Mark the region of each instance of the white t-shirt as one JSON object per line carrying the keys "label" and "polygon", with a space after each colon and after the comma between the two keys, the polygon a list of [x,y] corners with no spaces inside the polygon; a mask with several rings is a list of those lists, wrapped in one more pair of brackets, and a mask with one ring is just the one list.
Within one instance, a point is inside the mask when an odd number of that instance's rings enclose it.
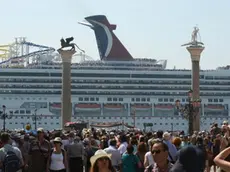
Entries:
{"label": "white t-shirt", "polygon": [[150,151],[145,154],[145,160],[146,158],[148,162],[148,166],[153,165],[155,163],[153,159],[152,153]]}
{"label": "white t-shirt", "polygon": [[121,143],[118,149],[119,150],[121,155],[125,152],[126,152],[127,146],[128,146],[127,142],[122,142],[124,143]]}
{"label": "white t-shirt", "polygon": [[60,170],[65,169],[65,164],[64,166],[63,160],[64,158],[62,153],[58,154],[52,153],[51,158],[50,169],[53,170],[58,170],[56,171]]}

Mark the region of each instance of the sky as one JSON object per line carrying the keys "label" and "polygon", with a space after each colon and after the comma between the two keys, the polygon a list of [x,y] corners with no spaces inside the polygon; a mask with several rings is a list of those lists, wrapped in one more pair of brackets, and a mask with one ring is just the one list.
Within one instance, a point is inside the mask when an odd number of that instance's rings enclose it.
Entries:
{"label": "sky", "polygon": [[99,55],[93,30],[78,24],[78,21],[83,21],[84,17],[101,14],[106,15],[111,24],[116,24],[117,28],[114,32],[129,51],[135,58],[147,57],[159,60],[164,59],[168,61],[167,68],[187,69],[191,69],[191,59],[185,47],[181,47],[181,45],[190,41],[194,25],[200,28],[200,36],[201,40],[205,45],[205,49],[202,54],[200,65],[202,69],[212,69],[230,64],[230,46],[229,42],[230,38],[230,24],[229,20],[230,12],[230,0],[224,0],[219,1],[215,0],[144,0],[140,1],[136,0],[118,0],[114,1],[110,0],[38,0],[0,0],[1,6],[0,14],[1,18],[0,41],[0,45],[14,42],[14,37],[26,37],[28,41],[38,44],[58,48],[60,44],[59,38],[73,36],[77,44],[86,51],[86,54],[94,59],[99,59]]}

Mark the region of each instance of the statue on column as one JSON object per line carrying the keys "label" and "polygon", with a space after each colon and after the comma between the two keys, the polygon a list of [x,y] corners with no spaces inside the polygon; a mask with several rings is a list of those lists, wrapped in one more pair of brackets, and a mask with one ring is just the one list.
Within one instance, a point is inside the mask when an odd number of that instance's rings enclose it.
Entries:
{"label": "statue on column", "polygon": [[199,30],[199,28],[198,27],[194,27],[194,29],[192,33],[192,37],[191,42],[195,43],[196,41],[197,43],[197,37]]}
{"label": "statue on column", "polygon": [[67,48],[71,47],[70,51],[71,49],[71,51],[75,51],[75,47],[77,47],[81,52],[85,53],[85,51],[81,49],[80,49],[78,45],[74,43],[70,43],[75,39],[72,37],[68,37],[70,38],[63,39],[63,38],[60,40],[61,44],[61,48],[58,50],[63,50],[63,48]]}
{"label": "statue on column", "polygon": [[184,46],[200,46],[205,45],[203,43],[198,41],[199,29],[198,27],[194,27],[194,29],[191,35],[191,42],[181,45]]}

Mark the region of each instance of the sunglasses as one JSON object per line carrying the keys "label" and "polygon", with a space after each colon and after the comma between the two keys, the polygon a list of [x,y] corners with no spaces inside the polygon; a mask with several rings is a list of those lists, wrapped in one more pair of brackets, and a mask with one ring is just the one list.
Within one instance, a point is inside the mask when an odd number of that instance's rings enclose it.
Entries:
{"label": "sunglasses", "polygon": [[101,157],[103,158],[99,158],[98,161],[106,161],[110,159],[106,157]]}
{"label": "sunglasses", "polygon": [[151,153],[154,154],[158,154],[162,152],[161,150],[152,150]]}

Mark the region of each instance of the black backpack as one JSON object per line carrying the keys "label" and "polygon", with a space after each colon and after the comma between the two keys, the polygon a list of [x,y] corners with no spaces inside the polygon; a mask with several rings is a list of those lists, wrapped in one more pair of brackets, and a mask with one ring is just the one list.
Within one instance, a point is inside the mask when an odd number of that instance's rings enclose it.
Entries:
{"label": "black backpack", "polygon": [[11,151],[7,151],[9,152],[6,152],[6,154],[4,158],[3,167],[3,171],[6,172],[15,172],[19,170],[20,168],[20,160],[17,156],[15,152]]}

